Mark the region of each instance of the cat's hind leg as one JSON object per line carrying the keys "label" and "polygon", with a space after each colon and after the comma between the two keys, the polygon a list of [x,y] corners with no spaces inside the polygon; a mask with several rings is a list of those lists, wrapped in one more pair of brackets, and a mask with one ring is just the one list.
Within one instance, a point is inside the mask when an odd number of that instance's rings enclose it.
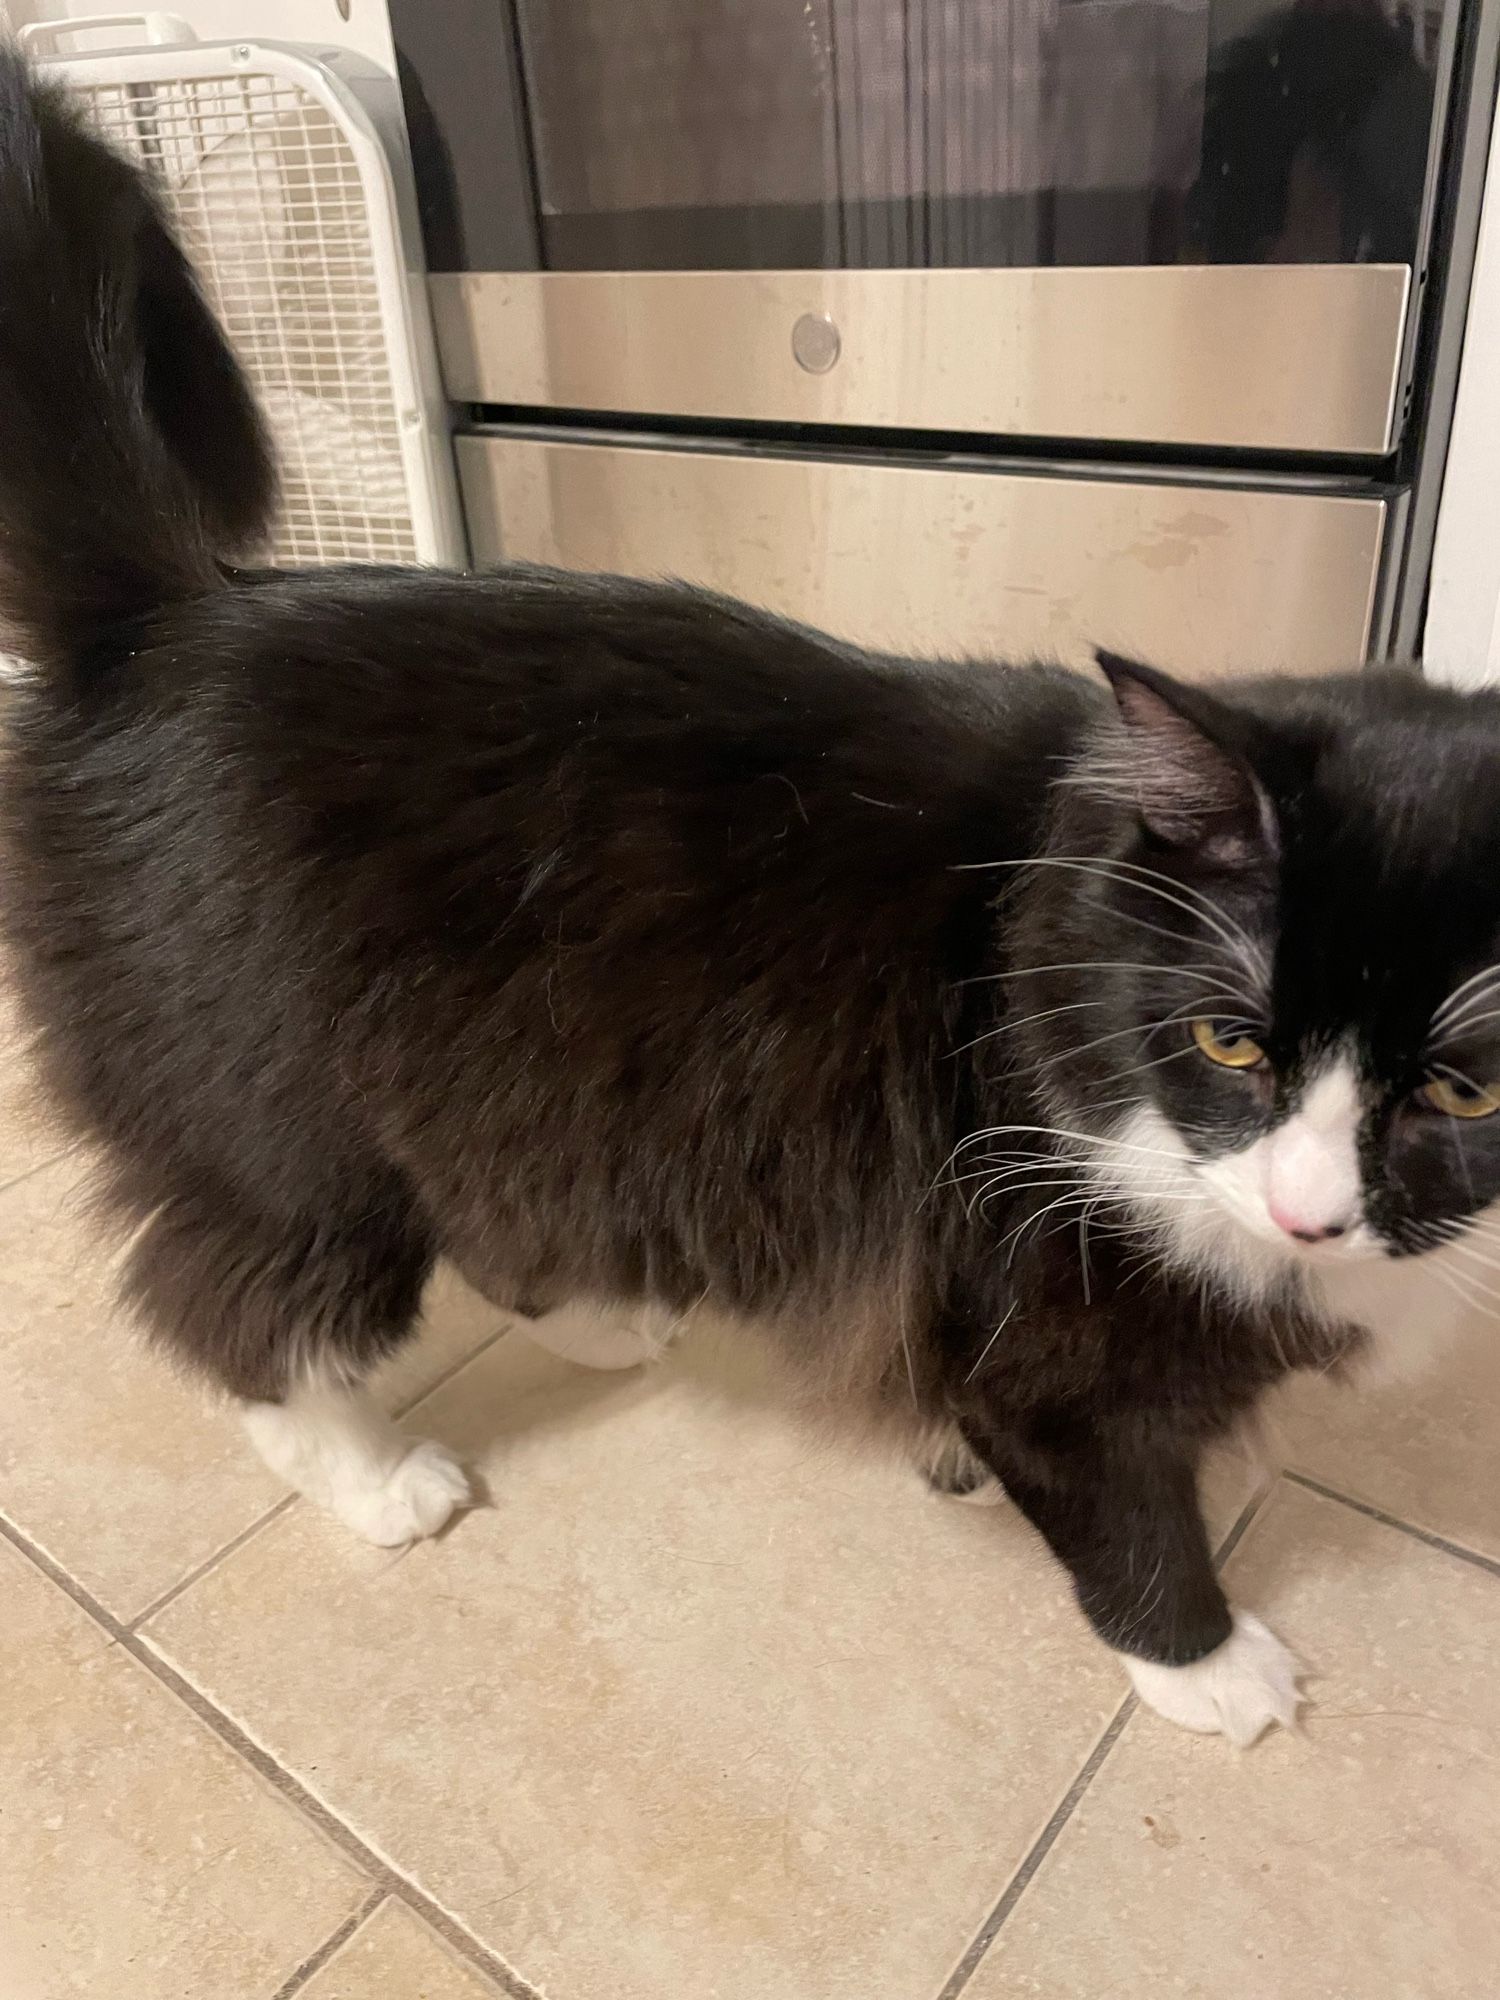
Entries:
{"label": "cat's hind leg", "polygon": [[270,1469],[367,1541],[392,1547],[435,1534],[471,1497],[467,1476],[445,1447],[409,1437],[380,1410],[363,1385],[370,1370],[405,1339],[414,1327],[433,1251],[396,1185],[377,1179],[374,1206],[368,1181],[346,1212],[299,1218],[258,1216],[236,1201],[208,1202],[200,1195],[162,1203],[136,1240],[125,1267],[124,1290],[156,1337],[215,1381],[238,1401],[247,1435]]}
{"label": "cat's hind leg", "polygon": [[436,1535],[473,1496],[463,1467],[440,1443],[409,1438],[379,1410],[362,1386],[342,1384],[335,1376],[314,1375],[289,1388],[277,1402],[246,1402],[242,1412],[246,1433],[266,1464],[291,1486],[332,1513],[362,1539],[386,1548]]}

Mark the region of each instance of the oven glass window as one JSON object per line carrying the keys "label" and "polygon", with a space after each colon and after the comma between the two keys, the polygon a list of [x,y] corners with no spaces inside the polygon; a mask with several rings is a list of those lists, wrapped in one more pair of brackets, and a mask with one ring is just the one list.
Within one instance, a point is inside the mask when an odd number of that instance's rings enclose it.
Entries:
{"label": "oven glass window", "polygon": [[515,0],[515,26],[544,267],[557,270],[1094,265],[1277,262],[1412,262],[1417,247],[1443,25],[1441,0],[916,0]]}

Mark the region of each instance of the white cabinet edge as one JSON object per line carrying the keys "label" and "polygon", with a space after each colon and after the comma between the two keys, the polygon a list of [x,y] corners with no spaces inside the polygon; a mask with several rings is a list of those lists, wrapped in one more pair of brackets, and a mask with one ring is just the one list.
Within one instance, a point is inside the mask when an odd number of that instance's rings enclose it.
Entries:
{"label": "white cabinet edge", "polygon": [[1466,322],[1455,412],[1441,495],[1422,652],[1429,676],[1464,688],[1500,684],[1500,122],[1492,131],[1476,258]]}

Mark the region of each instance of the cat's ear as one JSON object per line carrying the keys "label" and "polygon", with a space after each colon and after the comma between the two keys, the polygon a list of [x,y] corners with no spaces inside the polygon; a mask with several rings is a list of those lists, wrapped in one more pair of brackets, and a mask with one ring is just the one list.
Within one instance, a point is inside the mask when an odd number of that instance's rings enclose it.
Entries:
{"label": "cat's ear", "polygon": [[[1233,711],[1213,697],[1158,670],[1102,650],[1095,655],[1111,686],[1120,722],[1097,766],[1102,790],[1133,805],[1146,829],[1165,845],[1199,852],[1206,859],[1231,865],[1274,856],[1278,843],[1274,811],[1236,739],[1240,734]],[[1086,786],[1090,782],[1087,758],[1079,775]]]}

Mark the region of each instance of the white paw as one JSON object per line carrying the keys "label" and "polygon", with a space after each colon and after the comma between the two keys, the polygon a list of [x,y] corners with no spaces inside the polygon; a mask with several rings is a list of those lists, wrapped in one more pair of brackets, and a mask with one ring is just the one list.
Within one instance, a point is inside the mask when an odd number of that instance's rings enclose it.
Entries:
{"label": "white paw", "polygon": [[341,1484],[328,1496],[334,1512],[355,1534],[379,1547],[396,1547],[437,1534],[456,1510],[469,1504],[473,1496],[466,1472],[446,1449],[432,1441],[416,1442],[390,1473],[378,1481]]}
{"label": "white paw", "polygon": [[1298,1663],[1287,1649],[1253,1613],[1235,1611],[1231,1636],[1212,1652],[1190,1665],[1173,1667],[1120,1655],[1140,1699],[1168,1720],[1197,1733],[1220,1733],[1241,1748],[1250,1745],[1274,1722],[1291,1729],[1295,1724],[1300,1697],[1297,1685]]}

